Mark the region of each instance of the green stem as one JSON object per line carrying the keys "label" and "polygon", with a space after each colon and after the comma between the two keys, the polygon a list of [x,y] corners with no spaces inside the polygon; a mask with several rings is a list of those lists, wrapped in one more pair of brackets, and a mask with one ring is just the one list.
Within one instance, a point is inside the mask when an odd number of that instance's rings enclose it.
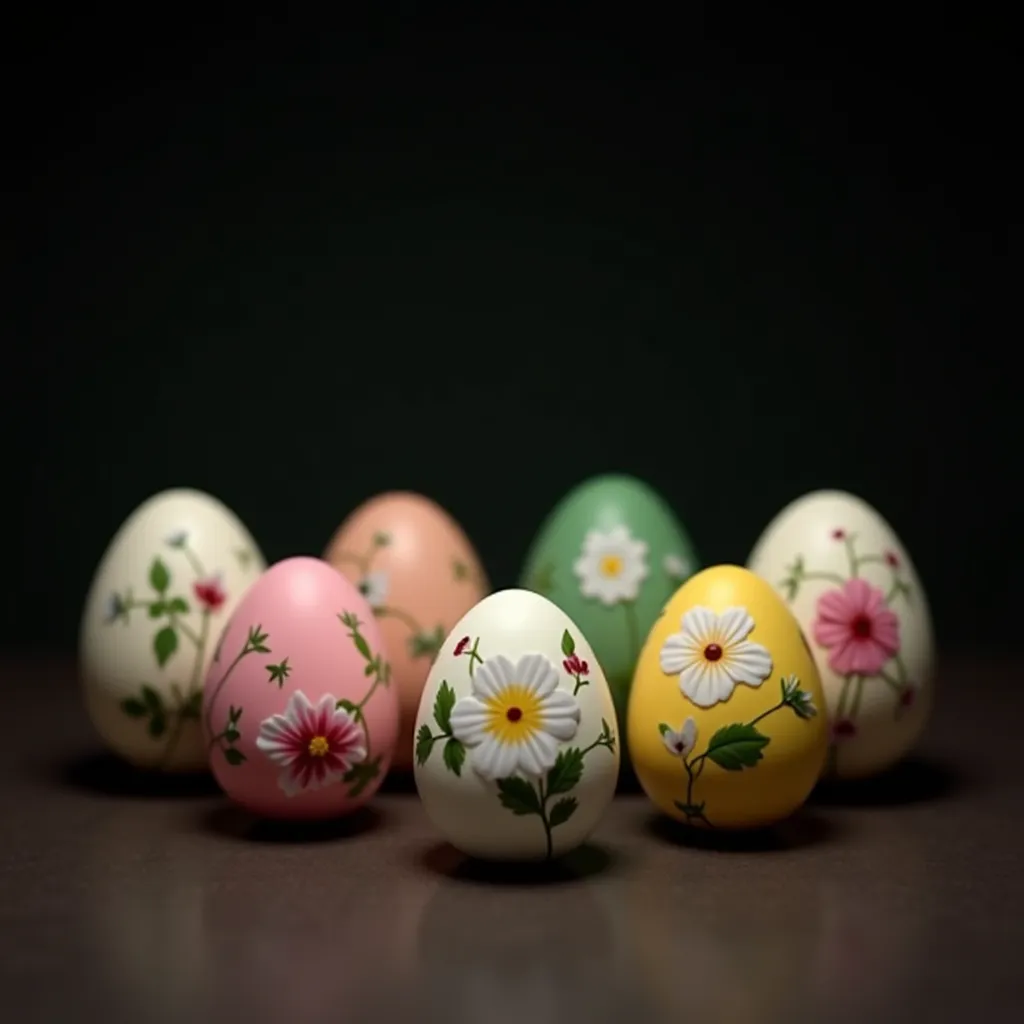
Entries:
{"label": "green stem", "polygon": [[814,581],[831,582],[841,586],[848,582],[840,575],[835,573],[823,572],[804,572],[799,577],[799,582],[803,582],[809,580]]}
{"label": "green stem", "polygon": [[575,683],[573,693],[574,696],[578,694],[579,689],[588,684],[588,680],[583,679],[580,673],[575,673]]}
{"label": "green stem", "polygon": [[786,706],[788,702],[784,700],[760,714],[747,723],[748,726],[753,726],[765,718]]}
{"label": "green stem", "polygon": [[880,672],[877,676],[881,679],[891,688],[897,692],[899,692],[904,688],[898,680],[894,679],[885,672]]}
{"label": "green stem", "polygon": [[892,584],[884,599],[886,604],[890,605],[893,600],[901,593],[901,582],[894,572],[894,579]]}
{"label": "green stem", "polygon": [[860,675],[854,676],[855,682],[855,687],[848,716],[851,720],[855,719],[858,712],[864,685],[864,677]]}
{"label": "green stem", "polygon": [[370,556],[360,556],[345,552],[341,552],[333,555],[333,560],[340,563],[354,565],[364,576],[368,574],[370,566]]}
{"label": "green stem", "polygon": [[623,603],[625,609],[630,651],[632,652],[634,665],[639,656],[640,652],[640,643],[639,628],[635,606],[635,601],[630,600]]}
{"label": "green stem", "polygon": [[855,550],[855,536],[849,535],[844,538],[844,545],[847,552],[850,568],[850,577],[855,579],[858,575],[858,561]]}
{"label": "green stem", "polygon": [[553,839],[552,830],[547,813],[546,803],[550,795],[545,792],[545,787],[543,779],[538,781],[538,791],[540,806],[540,816],[545,831],[546,847],[546,859],[549,860],[553,857]]}
{"label": "green stem", "polygon": [[[171,614],[170,619],[171,625],[189,639],[198,650],[202,644],[199,635],[189,626],[186,623],[182,622],[177,614]],[[204,615],[208,613],[204,609]]]}
{"label": "green stem", "polygon": [[230,664],[213,689],[209,702],[207,714],[207,728],[211,735],[214,731],[212,723],[213,708],[216,700],[231,674],[243,658],[252,653],[254,649],[247,640],[241,651]]}
{"label": "green stem", "polygon": [[481,637],[476,637],[472,647],[469,652],[469,668],[468,670],[470,678],[472,679],[476,663],[483,664],[483,659],[478,653],[478,648]]}
{"label": "green stem", "polygon": [[174,714],[174,724],[165,749],[161,757],[160,764],[161,769],[165,768],[169,760],[181,737],[183,731],[185,719],[182,713],[182,709],[179,705]]}
{"label": "green stem", "polygon": [[901,655],[898,652],[893,659],[901,685],[906,685],[908,681],[906,669],[902,661]]}
{"label": "green stem", "polygon": [[853,676],[846,676],[843,681],[835,713],[835,721],[841,720],[844,714],[849,694],[850,687],[853,680]]}
{"label": "green stem", "polygon": [[391,617],[402,622],[415,634],[421,633],[421,629],[418,623],[411,615],[397,608],[386,606],[382,606],[373,609],[375,616],[379,618]]}
{"label": "green stem", "polygon": [[354,708],[351,713],[356,719],[362,725],[366,739],[366,749],[367,747],[366,759],[368,760],[371,755],[371,745],[370,736],[363,709],[369,701],[382,681],[382,676],[378,673],[372,685],[364,697]]}
{"label": "green stem", "polygon": [[183,546],[181,549],[183,553],[196,575],[200,579],[204,579],[207,575],[203,566],[198,557],[188,546]]}

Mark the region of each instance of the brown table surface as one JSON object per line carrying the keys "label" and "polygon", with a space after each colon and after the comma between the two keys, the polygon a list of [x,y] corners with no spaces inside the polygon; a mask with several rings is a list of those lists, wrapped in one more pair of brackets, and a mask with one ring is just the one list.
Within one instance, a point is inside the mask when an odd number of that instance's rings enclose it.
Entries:
{"label": "brown table surface", "polygon": [[72,662],[51,658],[2,658],[0,664],[8,734],[1,745],[0,973],[5,1021],[88,1019],[107,1022],[230,1021],[352,1024],[401,1013],[447,1022],[663,1021],[956,1021],[1024,998],[1024,886],[1018,720],[1024,710],[1019,665],[961,662],[944,665],[935,717],[918,756],[886,779],[839,794],[818,794],[804,812],[774,832],[715,850],[678,844],[639,795],[618,797],[593,842],[551,878],[476,868],[437,840],[413,793],[386,792],[357,823],[300,833],[255,822],[225,802],[208,780],[158,792],[98,752],[76,692]]}

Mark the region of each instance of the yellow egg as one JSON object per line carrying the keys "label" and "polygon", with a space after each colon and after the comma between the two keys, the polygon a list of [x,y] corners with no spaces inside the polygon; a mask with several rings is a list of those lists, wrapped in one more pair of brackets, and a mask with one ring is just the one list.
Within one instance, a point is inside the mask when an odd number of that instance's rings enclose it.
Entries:
{"label": "yellow egg", "polygon": [[815,663],[799,625],[773,587],[748,570],[734,566],[714,566],[695,575],[672,596],[647,637],[637,665],[628,705],[627,734],[636,774],[647,796],[666,814],[689,825],[714,829],[762,828],[788,817],[805,802],[821,773],[827,753],[828,733],[822,686]]}

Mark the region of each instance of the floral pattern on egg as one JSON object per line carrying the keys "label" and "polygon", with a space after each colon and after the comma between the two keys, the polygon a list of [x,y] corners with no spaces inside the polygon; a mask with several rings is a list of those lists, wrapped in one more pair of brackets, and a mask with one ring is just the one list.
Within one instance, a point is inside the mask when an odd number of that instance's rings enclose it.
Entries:
{"label": "floral pattern on egg", "polygon": [[[262,755],[279,768],[278,786],[288,799],[338,783],[346,785],[348,798],[357,798],[381,773],[383,754],[374,755],[364,709],[380,687],[388,687],[391,668],[381,655],[372,651],[357,616],[344,610],[336,616],[353,646],[365,662],[364,676],[372,679],[364,696],[357,702],[325,694],[314,705],[300,688],[292,693],[283,713],[273,713],[258,723],[255,746]],[[249,760],[237,744],[242,737],[244,706],[229,705],[223,723],[215,723],[212,710],[239,663],[254,655],[273,656],[271,635],[258,624],[249,627],[244,645],[212,684],[207,702],[206,725],[210,755],[220,754],[228,766],[238,768]],[[277,661],[265,660],[266,683],[280,689],[293,673],[287,655]],[[222,660],[223,636],[212,663],[218,666]]]}
{"label": "floral pattern on egg", "polygon": [[[565,629],[561,639],[562,663],[557,666],[541,653],[523,654],[514,661],[499,652],[485,658],[480,652],[481,637],[463,637],[454,645],[453,656],[465,659],[471,692],[458,699],[447,679],[441,681],[432,710],[434,727],[423,723],[416,734],[416,763],[421,767],[429,761],[439,743],[445,769],[459,777],[466,769],[495,784],[498,803],[516,817],[537,817],[544,834],[547,860],[553,856],[553,831],[570,820],[580,804],[572,792],[582,780],[588,756],[601,749],[615,753],[616,736],[604,718],[598,735],[586,746],[578,741],[581,713],[576,694],[588,683],[589,665],[577,655],[574,637]],[[572,679],[572,692],[559,686],[564,674]]]}
{"label": "floral pattern on egg", "polygon": [[[391,544],[392,536],[388,531],[376,531],[368,551],[356,552],[342,549],[333,552],[331,557],[337,564],[354,566],[360,575],[356,585],[368,602],[376,618],[392,618],[401,622],[408,630],[408,645],[410,656],[417,659],[434,657],[440,649],[445,637],[444,625],[428,624],[420,621],[406,609],[389,603],[391,580],[388,572],[375,568],[376,555]],[[460,559],[454,557],[451,562],[451,579],[456,582],[467,582],[483,586],[483,581],[479,579],[468,564]]]}
{"label": "floral pattern on egg", "polygon": [[[831,541],[845,549],[849,576],[821,570],[798,553],[777,586],[791,604],[807,581],[827,582],[833,586],[818,597],[812,631],[816,643],[826,650],[828,666],[843,679],[833,710],[829,770],[834,772],[838,746],[858,735],[858,713],[866,685],[882,685],[892,691],[892,716],[898,719],[915,703],[918,687],[908,673],[901,655],[901,623],[897,608],[911,604],[915,590],[903,574],[901,559],[893,550],[863,550],[856,533],[839,524],[830,530]],[[891,575],[886,588],[873,585],[858,574],[865,565],[884,566]]]}
{"label": "floral pattern on egg", "polygon": [[[151,682],[141,681],[136,694],[122,699],[120,709],[129,718],[145,721],[148,734],[156,742],[164,743],[162,763],[172,760],[186,722],[200,720],[202,701],[202,678],[212,622],[228,600],[222,573],[210,571],[190,545],[188,531],[176,530],[164,540],[166,552],[154,555],[148,573],[148,592],[138,596],[130,587],[113,593],[108,597],[105,621],[108,626],[131,624],[134,614],[144,612],[153,623],[152,651],[155,670],[162,671],[173,661],[182,661],[179,652],[184,649],[191,656],[181,682],[171,682],[169,702]],[[257,558],[249,548],[239,547],[232,552],[240,567],[248,571]],[[199,616],[198,626],[194,617],[197,611]],[[183,573],[186,582],[179,582]]]}
{"label": "floral pattern on egg", "polygon": [[[698,708],[706,709],[729,700],[737,685],[759,687],[771,677],[774,667],[771,655],[765,647],[748,639],[757,624],[745,607],[731,607],[718,614],[706,607],[694,607],[682,615],[680,631],[669,635],[660,647],[659,660],[663,673],[677,678],[682,696]],[[686,790],[684,799],[674,801],[675,806],[685,817],[686,823],[715,827],[707,814],[705,802],[695,803],[694,787],[708,760],[728,772],[756,768],[771,740],[756,727],[761,721],[787,708],[803,720],[818,714],[811,694],[801,688],[799,679],[793,674],[780,679],[778,702],[750,719],[716,728],[700,753],[694,753],[701,738],[696,720],[688,715],[676,729],[663,722],[657,727],[668,755],[678,758],[685,773]]]}

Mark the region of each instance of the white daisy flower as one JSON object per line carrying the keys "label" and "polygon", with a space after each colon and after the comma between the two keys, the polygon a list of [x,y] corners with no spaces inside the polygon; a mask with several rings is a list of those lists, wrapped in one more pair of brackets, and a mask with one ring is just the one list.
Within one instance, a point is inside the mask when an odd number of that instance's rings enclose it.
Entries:
{"label": "white daisy flower", "polygon": [[479,775],[491,780],[506,778],[518,772],[531,777],[541,776],[554,766],[560,743],[574,738],[580,722],[580,706],[570,692],[558,688],[561,675],[548,659],[538,654],[523,655],[515,665],[503,655],[493,656],[478,665],[472,679],[472,693],[456,702],[450,717],[452,735],[467,747],[470,762]]}
{"label": "white daisy flower", "polygon": [[688,561],[675,554],[670,553],[664,556],[663,563],[663,569],[670,578],[677,580],[683,580],[688,578],[692,573],[692,569]]}
{"label": "white daisy flower", "polygon": [[738,683],[758,687],[772,672],[772,660],[767,648],[746,639],[755,627],[755,622],[744,607],[728,608],[719,615],[704,606],[688,610],[681,620],[682,631],[670,635],[665,641],[660,652],[660,663],[663,673],[678,676],[681,692],[698,707],[708,708],[728,699]]}
{"label": "white daisy flower", "polygon": [[389,593],[390,583],[388,573],[381,571],[368,573],[358,584],[358,588],[373,609],[381,608],[386,602]]}
{"label": "white daisy flower", "polygon": [[597,530],[589,531],[585,537],[581,554],[574,564],[574,572],[579,579],[581,592],[585,597],[596,598],[606,605],[611,606],[623,601],[636,600],[640,586],[648,574],[647,557],[648,545],[644,541],[633,538],[625,525],[619,525],[606,532]]}
{"label": "white daisy flower", "polygon": [[683,758],[687,757],[696,744],[697,734],[697,726],[695,720],[689,716],[678,731],[674,731],[666,726],[662,726],[662,739],[669,752],[676,756]]}

